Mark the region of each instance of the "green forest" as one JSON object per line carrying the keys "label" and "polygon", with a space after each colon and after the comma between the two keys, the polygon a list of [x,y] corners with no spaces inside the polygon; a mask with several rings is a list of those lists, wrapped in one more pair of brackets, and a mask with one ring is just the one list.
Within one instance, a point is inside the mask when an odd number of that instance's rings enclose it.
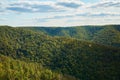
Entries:
{"label": "green forest", "polygon": [[104,26],[85,26],[63,27],[28,27],[16,27],[4,26],[0,26],[0,80],[119,80],[120,78],[120,68],[119,70],[120,62],[120,25],[108,25]]}
{"label": "green forest", "polygon": [[28,29],[34,31],[41,32],[50,36],[61,36],[71,38],[77,38],[75,39],[90,41],[106,45],[110,45],[118,47],[120,47],[120,25],[108,25],[104,26],[82,26],[66,27],[31,27],[33,26],[29,27],[23,27],[24,29]]}

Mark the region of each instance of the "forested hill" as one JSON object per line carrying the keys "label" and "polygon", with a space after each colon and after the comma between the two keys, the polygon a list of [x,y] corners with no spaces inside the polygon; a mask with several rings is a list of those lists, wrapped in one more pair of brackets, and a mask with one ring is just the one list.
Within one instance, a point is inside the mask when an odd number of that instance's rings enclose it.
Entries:
{"label": "forested hill", "polygon": [[[38,63],[45,67],[50,69],[58,73],[61,73],[65,75],[70,75],[80,79],[81,80],[119,80],[119,76],[120,72],[119,68],[120,64],[120,48],[113,47],[111,46],[107,46],[99,44],[86,41],[82,41],[74,38],[56,37],[49,36],[45,34],[43,33],[45,32],[38,32],[30,30],[27,30],[23,28],[16,28],[1,26],[0,29],[0,54],[5,56],[10,57],[14,59],[21,60],[27,63],[27,62]],[[42,79],[37,79],[40,80],[44,80]],[[65,80],[69,80],[71,79],[67,79]],[[50,80],[50,77],[49,79],[46,80]],[[2,69],[1,66],[0,69]],[[52,79],[55,80],[57,79]]]}
{"label": "forested hill", "polygon": [[4,56],[0,54],[0,80],[77,80],[77,79],[71,76],[65,75],[60,74],[52,71],[43,67],[39,63],[27,62],[22,61],[18,60],[15,60],[11,58]]}
{"label": "forested hill", "polygon": [[106,45],[110,45],[118,47],[120,47],[120,25],[107,25],[105,26],[78,26],[74,27],[76,26],[72,27],[25,27],[23,28],[28,29],[39,32],[42,32],[50,36],[61,36],[75,38],[82,40],[92,41],[98,43]]}

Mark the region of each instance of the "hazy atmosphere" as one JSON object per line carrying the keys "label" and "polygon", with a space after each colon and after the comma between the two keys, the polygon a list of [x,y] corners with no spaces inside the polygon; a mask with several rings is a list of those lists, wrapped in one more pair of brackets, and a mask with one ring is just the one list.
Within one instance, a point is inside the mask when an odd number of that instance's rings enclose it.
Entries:
{"label": "hazy atmosphere", "polygon": [[120,0],[0,0],[0,25],[20,26],[67,26],[86,25],[96,25],[113,24],[119,24],[120,22]]}

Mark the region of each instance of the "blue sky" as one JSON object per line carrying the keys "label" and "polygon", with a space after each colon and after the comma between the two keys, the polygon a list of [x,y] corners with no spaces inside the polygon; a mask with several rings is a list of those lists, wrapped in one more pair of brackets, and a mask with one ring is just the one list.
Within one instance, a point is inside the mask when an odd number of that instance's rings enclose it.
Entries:
{"label": "blue sky", "polygon": [[0,3],[0,25],[20,26],[70,26],[87,25],[97,25],[116,24],[120,24],[120,0],[1,0]]}

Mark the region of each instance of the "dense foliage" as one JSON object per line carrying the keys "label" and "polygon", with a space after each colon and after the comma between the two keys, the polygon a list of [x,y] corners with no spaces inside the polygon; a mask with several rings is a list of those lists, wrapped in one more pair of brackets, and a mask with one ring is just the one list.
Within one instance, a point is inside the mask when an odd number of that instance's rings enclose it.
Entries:
{"label": "dense foliage", "polygon": [[[71,75],[76,77],[82,80],[119,80],[119,76],[120,72],[119,70],[120,62],[119,64],[120,58],[120,48],[93,43],[92,42],[82,41],[73,38],[57,37],[51,37],[45,34],[43,33],[45,32],[35,32],[30,30],[26,30],[23,28],[2,27],[1,27],[0,28],[0,54],[7,56],[27,62],[35,62],[42,64],[43,66],[48,68],[56,72],[63,73],[61,74],[67,75]],[[93,31],[92,35],[93,34],[97,35]]]}
{"label": "dense foliage", "polygon": [[49,80],[53,79],[54,80],[58,79],[59,75],[51,72],[52,71],[43,68],[39,65],[34,63],[27,63],[20,61],[11,59],[7,57],[0,55],[0,80]]}
{"label": "dense foliage", "polygon": [[28,29],[39,32],[42,32],[48,35],[53,36],[59,36],[70,37],[82,40],[93,41],[94,43],[94,41],[101,44],[114,46],[119,47],[120,47],[120,25],[108,25],[106,26],[85,26],[69,27],[24,27],[24,29]]}
{"label": "dense foliage", "polygon": [[8,57],[1,55],[0,56],[0,80],[76,80],[76,79],[70,76],[66,75],[63,76],[63,75],[53,72],[51,70],[43,68],[40,64],[36,63],[25,62],[17,60],[12,59]]}

